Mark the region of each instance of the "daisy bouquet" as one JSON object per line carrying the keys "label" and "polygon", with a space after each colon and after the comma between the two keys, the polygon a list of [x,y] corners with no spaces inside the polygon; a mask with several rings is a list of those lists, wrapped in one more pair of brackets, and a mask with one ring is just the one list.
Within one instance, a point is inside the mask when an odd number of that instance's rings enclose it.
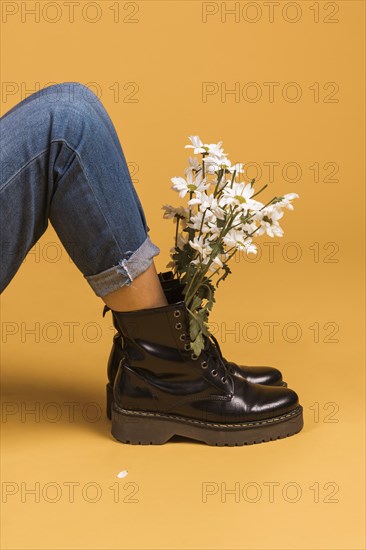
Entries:
{"label": "daisy bouquet", "polygon": [[172,219],[175,224],[175,245],[170,251],[171,260],[166,266],[172,268],[174,276],[184,283],[183,293],[185,304],[190,316],[190,330],[191,348],[197,356],[204,347],[204,335],[209,336],[208,315],[215,301],[215,291],[219,284],[231,273],[229,262],[237,252],[257,254],[257,248],[253,239],[265,235],[272,237],[283,237],[283,231],[279,223],[285,209],[293,210],[292,200],[299,197],[296,193],[290,193],[283,196],[275,197],[265,203],[258,201],[257,197],[268,185],[255,191],[255,180],[245,183],[240,176],[244,172],[242,163],[231,164],[227,154],[223,150],[221,141],[216,144],[204,144],[198,136],[190,136],[190,143],[184,147],[192,149],[195,156],[189,157],[189,166],[184,170],[185,177],[172,177],[172,187],[182,199],[188,199],[187,206],[174,207],[167,204],[163,206],[164,218]]}

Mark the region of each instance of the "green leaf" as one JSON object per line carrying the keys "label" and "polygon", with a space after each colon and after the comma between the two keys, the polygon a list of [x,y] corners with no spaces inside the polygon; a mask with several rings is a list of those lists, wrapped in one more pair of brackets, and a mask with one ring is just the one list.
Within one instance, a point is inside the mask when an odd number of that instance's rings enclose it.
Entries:
{"label": "green leaf", "polygon": [[219,282],[225,280],[227,276],[231,273],[232,273],[230,267],[226,264],[224,264],[222,270],[223,268],[224,272],[222,276],[216,281],[216,287],[218,287]]}
{"label": "green leaf", "polygon": [[193,341],[191,345],[194,353],[195,353],[195,355],[199,356],[204,346],[204,341],[201,331],[197,336],[195,340]]}
{"label": "green leaf", "polygon": [[194,295],[190,309],[194,312],[200,307],[201,307],[202,300],[198,293]]}
{"label": "green leaf", "polygon": [[201,329],[201,327],[199,323],[196,319],[191,316],[189,321],[190,335],[192,341],[196,340],[197,337]]}

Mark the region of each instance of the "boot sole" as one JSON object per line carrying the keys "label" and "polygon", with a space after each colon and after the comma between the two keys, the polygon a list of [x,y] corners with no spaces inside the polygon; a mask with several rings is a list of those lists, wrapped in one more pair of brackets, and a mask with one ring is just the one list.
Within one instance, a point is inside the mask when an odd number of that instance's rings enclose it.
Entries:
{"label": "boot sole", "polygon": [[267,442],[288,437],[299,432],[303,426],[303,410],[300,405],[290,412],[279,416],[258,421],[239,423],[223,424],[201,421],[173,415],[143,411],[135,411],[123,409],[112,403],[112,436],[120,442],[141,445],[160,445],[167,442],[176,435],[199,441],[214,446],[240,446]]}
{"label": "boot sole", "polygon": [[[109,381],[106,386],[106,415],[109,420],[111,420],[112,416],[112,405],[114,401],[113,391],[113,387],[111,383]],[[278,384],[276,384],[276,386],[280,386],[287,387],[287,383],[283,381]]]}

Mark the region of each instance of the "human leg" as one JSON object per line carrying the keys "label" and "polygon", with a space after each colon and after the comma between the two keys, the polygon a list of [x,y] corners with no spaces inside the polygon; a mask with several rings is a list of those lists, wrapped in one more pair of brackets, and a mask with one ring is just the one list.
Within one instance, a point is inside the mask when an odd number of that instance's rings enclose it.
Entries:
{"label": "human leg", "polygon": [[[143,288],[143,281],[147,281],[151,287],[148,297],[154,303],[165,303],[153,263],[153,257],[161,251],[148,237],[149,228],[139,199],[132,183],[119,140],[109,116],[98,97],[88,88],[77,82],[67,82],[50,86],[29,96],[7,112],[0,120],[0,211],[1,229],[0,250],[1,256],[0,293],[4,290],[19,268],[26,254],[45,231],[50,221],[69,255],[80,270],[96,294],[113,306],[123,307],[123,298],[118,293],[121,288],[131,286],[132,300],[136,300],[136,288]],[[124,299],[128,302],[128,290],[123,288]],[[137,306],[145,307],[148,302],[140,302]],[[149,268],[148,274],[138,279]]]}

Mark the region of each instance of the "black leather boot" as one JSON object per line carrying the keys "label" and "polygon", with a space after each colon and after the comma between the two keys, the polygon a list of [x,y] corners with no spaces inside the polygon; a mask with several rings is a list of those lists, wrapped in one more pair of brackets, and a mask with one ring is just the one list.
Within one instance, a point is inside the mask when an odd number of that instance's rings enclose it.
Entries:
{"label": "black leather boot", "polygon": [[[239,365],[226,359],[222,355],[220,347],[215,337],[213,336],[213,343],[224,362],[226,362],[230,369],[232,374],[240,378],[244,378],[253,383],[268,385],[283,386],[287,386],[286,382],[283,381],[281,372],[276,368],[268,366],[255,366]],[[106,413],[108,418],[111,419],[111,407],[113,399],[113,385],[120,361],[124,358],[123,340],[123,336],[115,319],[115,312],[112,311],[113,324],[117,331],[113,339],[112,348],[109,356],[107,369],[108,381],[106,388]],[[169,304],[173,304],[184,299],[182,292],[184,286],[177,279],[173,279],[173,271],[159,273],[159,277],[166,297]],[[111,308],[104,306],[103,315]]]}
{"label": "black leather boot", "polygon": [[112,419],[112,435],[121,442],[137,444],[163,444],[176,434],[212,445],[240,445],[263,442],[290,436],[300,431],[303,425],[302,410],[296,393],[289,388],[254,384],[231,372],[228,363],[224,361],[209,338],[205,336],[205,347],[197,357],[190,348],[188,312],[183,301],[161,307],[127,312],[114,312],[117,325],[124,336],[124,357],[120,363],[113,390]]}

